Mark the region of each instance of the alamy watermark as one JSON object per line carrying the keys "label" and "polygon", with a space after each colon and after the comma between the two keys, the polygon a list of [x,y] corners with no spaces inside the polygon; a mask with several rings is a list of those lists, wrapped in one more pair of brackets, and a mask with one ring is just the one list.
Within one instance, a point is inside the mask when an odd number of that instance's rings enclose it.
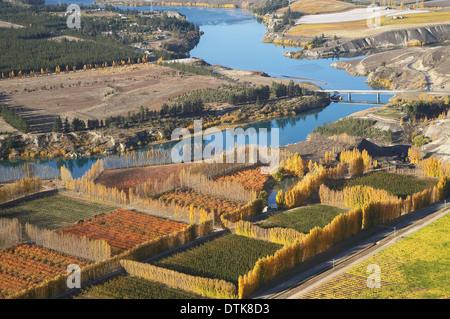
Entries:
{"label": "alamy watermark", "polygon": [[[371,29],[381,27],[381,16],[389,17],[393,19],[404,18],[404,17],[396,15],[400,14],[409,14],[413,13],[410,11],[407,13],[405,11],[405,9],[411,10],[412,9],[419,9],[423,8],[423,1],[419,3],[419,0],[416,0],[415,5],[410,5],[404,9],[403,5],[399,8],[401,10],[395,9],[392,12],[393,9],[387,6],[379,6],[374,4],[370,5],[365,10],[370,13],[366,20],[367,27]],[[386,14],[382,14],[383,11],[387,12]]]}
{"label": "alamy watermark", "polygon": [[261,172],[267,174],[276,171],[279,166],[279,128],[271,128],[270,133],[270,144],[268,130],[265,128],[259,128],[258,131],[252,127],[246,129],[240,128],[229,128],[224,131],[214,127],[202,130],[202,120],[194,120],[194,128],[193,137],[191,137],[191,132],[186,128],[176,128],[171,135],[172,140],[182,139],[171,149],[171,158],[173,163],[199,162],[204,161],[210,163],[246,163],[254,164],[259,163],[267,165],[261,168]]}
{"label": "alamy watermark", "polygon": [[81,288],[81,270],[79,265],[75,264],[69,264],[67,268],[67,272],[71,274],[67,277],[67,287],[70,289],[77,288]]}
{"label": "alamy watermark", "polygon": [[75,28],[80,30],[81,26],[81,9],[79,5],[74,4],[70,4],[67,8],[65,15],[67,16],[67,27],[71,29]]}
{"label": "alamy watermark", "polygon": [[375,264],[369,264],[366,271],[369,275],[370,274],[367,278],[367,288],[371,289],[376,288],[381,288],[381,269],[379,265]]}

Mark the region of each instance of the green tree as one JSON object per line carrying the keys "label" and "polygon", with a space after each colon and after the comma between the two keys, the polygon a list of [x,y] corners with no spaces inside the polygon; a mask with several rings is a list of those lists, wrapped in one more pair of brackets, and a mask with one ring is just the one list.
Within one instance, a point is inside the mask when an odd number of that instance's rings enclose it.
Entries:
{"label": "green tree", "polygon": [[54,132],[62,132],[63,130],[63,124],[62,120],[60,116],[57,116],[54,120],[52,130]]}

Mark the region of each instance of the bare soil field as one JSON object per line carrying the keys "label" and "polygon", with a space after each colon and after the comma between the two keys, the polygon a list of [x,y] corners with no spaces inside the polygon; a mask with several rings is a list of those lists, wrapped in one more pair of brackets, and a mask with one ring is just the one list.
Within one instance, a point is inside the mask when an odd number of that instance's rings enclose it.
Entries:
{"label": "bare soil field", "polygon": [[61,42],[65,39],[65,40],[70,41],[76,41],[76,42],[80,41],[84,41],[86,40],[77,37],[71,36],[64,35],[60,36],[57,36],[48,38],[48,40],[52,41]]}
{"label": "bare soil field", "polygon": [[185,73],[166,67],[150,64],[142,64],[138,65],[129,65],[118,67],[47,75],[1,80],[0,85],[0,92],[4,92],[6,106],[14,108],[31,123],[33,132],[45,131],[45,127],[50,130],[54,116],[59,116],[72,118],[77,117],[84,120],[91,119],[104,119],[109,116],[125,115],[129,112],[139,111],[140,106],[147,107],[151,110],[157,110],[171,98],[190,90],[219,87],[224,81],[216,78]]}
{"label": "bare soil field", "polygon": [[1,27],[8,28],[23,28],[24,26],[8,22],[4,21],[0,21],[0,29]]}
{"label": "bare soil field", "polygon": [[[214,73],[222,75],[231,78],[241,83],[249,83],[253,84],[257,86],[264,85],[272,85],[273,81],[281,83],[288,84],[291,80],[290,78],[282,79],[277,78],[273,78],[267,75],[260,71],[256,71],[238,70],[226,68],[218,65],[212,66]],[[320,88],[307,80],[316,81],[312,79],[307,79],[301,78],[306,81],[298,83],[303,87],[310,90],[315,90]]]}
{"label": "bare soil field", "polygon": [[6,122],[5,121],[1,116],[0,119],[0,132],[5,133],[13,132],[18,131],[15,129],[10,125]]}

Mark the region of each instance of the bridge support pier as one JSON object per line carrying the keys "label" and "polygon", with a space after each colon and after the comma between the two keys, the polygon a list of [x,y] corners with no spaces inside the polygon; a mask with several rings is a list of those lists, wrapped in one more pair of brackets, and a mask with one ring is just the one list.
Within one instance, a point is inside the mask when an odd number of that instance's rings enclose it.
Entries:
{"label": "bridge support pier", "polygon": [[348,96],[348,101],[351,101],[351,94],[349,91]]}
{"label": "bridge support pier", "polygon": [[380,93],[377,93],[377,103],[380,103]]}

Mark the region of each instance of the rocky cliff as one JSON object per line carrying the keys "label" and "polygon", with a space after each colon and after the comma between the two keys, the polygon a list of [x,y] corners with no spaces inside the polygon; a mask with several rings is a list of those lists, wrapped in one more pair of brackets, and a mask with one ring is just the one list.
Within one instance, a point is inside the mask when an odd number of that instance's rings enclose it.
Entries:
{"label": "rocky cliff", "polygon": [[321,47],[304,51],[301,57],[308,58],[319,58],[338,55],[343,56],[349,55],[350,56],[356,53],[363,53],[372,50],[382,50],[400,48],[411,46],[422,46],[443,43],[450,40],[450,24],[439,24],[441,25],[419,27],[397,30],[393,30],[382,32],[373,36],[349,40],[329,47]]}

